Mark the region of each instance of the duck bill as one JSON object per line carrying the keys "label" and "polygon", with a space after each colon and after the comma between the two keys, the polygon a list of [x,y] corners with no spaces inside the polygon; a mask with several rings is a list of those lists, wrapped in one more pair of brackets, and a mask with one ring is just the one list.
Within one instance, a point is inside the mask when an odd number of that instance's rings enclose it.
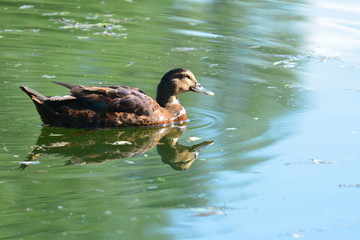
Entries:
{"label": "duck bill", "polygon": [[204,94],[209,95],[213,95],[215,94],[211,91],[203,87],[199,84],[196,84],[195,86],[190,89],[195,92]]}

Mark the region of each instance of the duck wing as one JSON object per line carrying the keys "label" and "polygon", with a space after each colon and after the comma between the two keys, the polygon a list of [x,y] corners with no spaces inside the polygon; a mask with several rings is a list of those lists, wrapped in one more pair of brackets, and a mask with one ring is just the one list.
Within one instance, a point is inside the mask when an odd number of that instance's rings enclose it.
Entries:
{"label": "duck wing", "polygon": [[107,105],[106,111],[111,112],[119,112],[134,113],[138,116],[152,116],[152,114],[161,108],[159,104],[153,99],[144,93],[144,92],[137,88],[133,88],[125,86],[119,86],[110,92],[114,97]]}
{"label": "duck wing", "polygon": [[147,95],[143,91],[138,88],[134,88],[126,86],[114,86],[102,87],[92,86],[76,85],[54,82],[70,89],[71,95],[78,99],[91,109],[92,111],[118,112],[135,113],[136,115],[140,115],[151,116],[152,112],[153,112],[160,108],[157,102]]}

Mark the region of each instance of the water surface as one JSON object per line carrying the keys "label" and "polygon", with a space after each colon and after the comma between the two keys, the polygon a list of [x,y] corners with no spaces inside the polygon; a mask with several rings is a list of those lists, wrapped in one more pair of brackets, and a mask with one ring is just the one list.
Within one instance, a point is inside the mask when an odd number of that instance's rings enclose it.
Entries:
{"label": "water surface", "polygon": [[[0,237],[6,239],[204,239],[356,239],[360,232],[359,207],[359,153],[357,149],[360,142],[359,45],[359,4],[355,1],[199,1],[159,1],[152,3],[145,1],[102,1],[91,3],[81,0],[70,3],[48,0],[23,2],[3,1],[0,11],[1,85],[0,185],[2,194],[0,209]],[[190,120],[185,126],[161,129],[128,129],[91,131],[50,128],[42,125],[31,101],[17,86],[23,84],[47,95],[65,95],[67,90],[50,82],[61,81],[76,84],[101,85],[120,84],[139,87],[154,98],[157,84],[164,73],[175,66],[192,69],[200,83],[217,94],[212,97],[188,92],[179,98],[187,110]]]}

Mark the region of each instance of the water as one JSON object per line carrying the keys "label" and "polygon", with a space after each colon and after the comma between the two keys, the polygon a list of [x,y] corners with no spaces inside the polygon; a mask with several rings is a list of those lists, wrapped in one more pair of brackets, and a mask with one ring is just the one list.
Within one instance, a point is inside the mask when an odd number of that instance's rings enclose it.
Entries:
{"label": "water", "polygon": [[[0,165],[1,176],[0,237],[4,239],[179,239],[356,239],[360,235],[359,201],[359,119],[359,18],[360,6],[357,1],[191,1],[102,1],[91,3],[81,0],[69,3],[48,0],[22,2],[2,1],[0,20],[2,102],[1,106]],[[187,93],[179,98],[187,110],[190,121],[184,126],[171,129],[131,129],[88,131],[50,128],[42,126],[33,104],[17,87],[22,84],[48,95],[65,95],[67,90],[50,82],[54,81],[100,85],[121,84],[139,87],[153,97],[161,75],[173,67],[190,68],[205,87],[215,92],[215,96]],[[192,150],[197,143],[202,147],[197,154]]]}

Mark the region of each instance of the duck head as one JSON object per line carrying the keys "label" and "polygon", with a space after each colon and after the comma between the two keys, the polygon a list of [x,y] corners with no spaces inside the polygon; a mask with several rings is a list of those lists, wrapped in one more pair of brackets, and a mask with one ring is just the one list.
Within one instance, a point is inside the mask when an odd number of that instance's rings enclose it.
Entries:
{"label": "duck head", "polygon": [[156,101],[163,107],[168,104],[170,104],[177,100],[178,95],[190,91],[201,93],[208,95],[215,95],[212,91],[208,90],[200,85],[197,81],[194,75],[190,70],[182,68],[177,68],[171,70],[164,75],[161,80],[158,86],[157,91],[157,96]]}

